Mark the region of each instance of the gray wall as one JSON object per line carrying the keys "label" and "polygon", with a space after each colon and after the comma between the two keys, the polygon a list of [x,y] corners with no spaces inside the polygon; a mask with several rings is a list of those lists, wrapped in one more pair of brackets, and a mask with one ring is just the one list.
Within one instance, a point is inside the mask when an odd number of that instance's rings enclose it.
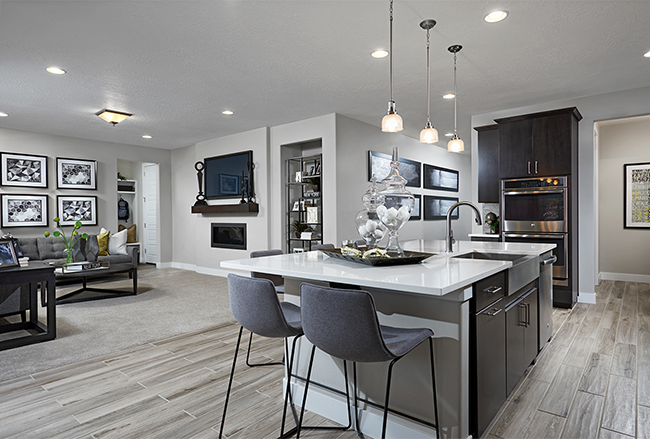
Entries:
{"label": "gray wall", "polygon": [[[598,185],[598,167],[597,150],[594,140],[594,122],[604,120],[634,116],[650,113],[650,87],[580,98],[539,104],[472,116],[472,127],[493,124],[493,119],[569,107],[576,106],[584,117],[579,126],[579,257],[579,291],[587,296],[595,293],[595,286],[598,282],[598,201],[597,197]],[[477,157],[477,133],[472,129],[472,157]],[[473,160],[472,169],[472,181],[477,182],[478,171],[477,160]],[[478,200],[477,184],[473,183],[472,200]]]}
{"label": "gray wall", "polygon": [[602,279],[617,278],[619,274],[639,275],[646,276],[645,282],[650,281],[650,229],[624,229],[624,164],[650,162],[650,120],[646,118],[640,120],[631,119],[599,124],[599,163],[598,172],[600,184],[598,190],[599,218],[599,267]]}
{"label": "gray wall", "polygon": [[[43,155],[48,156],[48,189],[0,186],[0,193],[29,194],[49,194],[49,219],[56,217],[56,195],[90,195],[98,197],[98,226],[83,226],[82,231],[88,233],[96,233],[103,227],[113,232],[117,231],[117,162],[118,158],[135,162],[145,162],[158,163],[160,167],[159,189],[161,194],[171,192],[171,151],[163,149],[40,134],[0,128],[0,151],[7,152]],[[77,190],[56,190],[56,157],[98,160],[97,191]],[[159,262],[168,262],[172,260],[172,241],[166,238],[172,233],[172,208],[171,197],[159,197],[158,222]],[[21,227],[19,228],[6,228],[2,232],[8,232],[17,237],[42,236],[45,230],[53,231],[54,227]]]}

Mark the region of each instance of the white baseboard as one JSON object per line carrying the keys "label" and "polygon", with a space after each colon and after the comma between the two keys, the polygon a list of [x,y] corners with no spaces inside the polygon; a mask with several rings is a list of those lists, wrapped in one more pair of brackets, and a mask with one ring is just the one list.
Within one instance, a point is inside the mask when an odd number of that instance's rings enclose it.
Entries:
{"label": "white baseboard", "polygon": [[578,303],[596,304],[596,298],[597,294],[594,292],[589,293],[583,292],[579,292],[578,297]]}
{"label": "white baseboard", "polygon": [[171,268],[175,268],[180,269],[191,271],[196,271],[197,268],[195,264],[191,264],[175,262],[171,262]]}
{"label": "white baseboard", "polygon": [[646,283],[650,283],[650,275],[634,274],[620,273],[604,272],[600,272],[599,275],[600,280],[607,280],[622,281],[631,282]]}
{"label": "white baseboard", "polygon": [[157,262],[156,264],[156,268],[160,269],[163,268],[171,268],[173,267],[173,263],[171,262]]}

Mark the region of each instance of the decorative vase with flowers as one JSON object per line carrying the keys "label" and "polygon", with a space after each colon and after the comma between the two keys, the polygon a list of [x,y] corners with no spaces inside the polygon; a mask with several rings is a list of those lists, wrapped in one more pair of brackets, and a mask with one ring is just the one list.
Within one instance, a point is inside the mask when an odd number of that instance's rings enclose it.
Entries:
{"label": "decorative vase with flowers", "polygon": [[81,238],[88,239],[88,234],[84,233],[80,234],[78,230],[81,228],[82,224],[79,220],[74,225],[69,237],[66,235],[64,230],[60,223],[60,218],[56,217],[53,221],[54,221],[58,230],[51,233],[49,232],[45,232],[43,236],[48,237],[52,234],[54,237],[58,237],[64,243],[65,247],[66,259],[65,263],[68,264],[74,262],[73,255],[73,250],[74,246]]}

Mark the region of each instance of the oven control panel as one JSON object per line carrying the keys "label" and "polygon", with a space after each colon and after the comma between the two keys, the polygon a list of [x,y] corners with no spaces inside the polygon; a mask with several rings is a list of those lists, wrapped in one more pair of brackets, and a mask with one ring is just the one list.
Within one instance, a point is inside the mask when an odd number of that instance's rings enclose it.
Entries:
{"label": "oven control panel", "polygon": [[567,187],[567,177],[544,177],[546,178],[523,179],[503,180],[503,189],[513,189],[536,188],[559,187]]}

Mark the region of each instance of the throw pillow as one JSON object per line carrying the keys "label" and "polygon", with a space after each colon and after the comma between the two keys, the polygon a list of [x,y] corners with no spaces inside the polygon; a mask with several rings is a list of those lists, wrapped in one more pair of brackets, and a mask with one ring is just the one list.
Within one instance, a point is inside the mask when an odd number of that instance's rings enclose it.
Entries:
{"label": "throw pillow", "polygon": [[123,225],[121,223],[118,227],[118,232],[124,230],[128,230],[127,235],[127,243],[135,243],[137,242],[136,229],[136,223],[131,226],[127,228]]}
{"label": "throw pillow", "polygon": [[109,243],[109,236],[110,232],[104,229],[102,229],[102,232],[98,235],[97,236],[97,240],[99,249],[97,254],[99,255],[97,256],[107,256],[109,255],[108,251]]}
{"label": "throw pillow", "polygon": [[127,235],[128,230],[124,230],[115,234],[111,235],[108,244],[108,252],[110,255],[114,255],[118,254],[122,255],[126,255],[128,254],[126,249]]}

